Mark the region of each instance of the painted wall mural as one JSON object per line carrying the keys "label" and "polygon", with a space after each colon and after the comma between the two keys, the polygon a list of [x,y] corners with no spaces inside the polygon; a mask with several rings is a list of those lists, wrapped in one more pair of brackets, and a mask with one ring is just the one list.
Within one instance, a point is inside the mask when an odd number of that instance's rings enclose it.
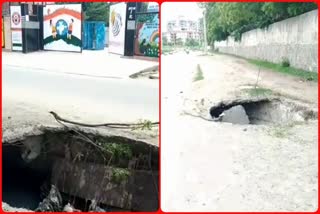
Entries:
{"label": "painted wall mural", "polygon": [[22,51],[22,25],[21,20],[22,22],[21,11],[21,7],[19,6],[10,6],[11,23],[12,39],[12,50],[15,51]]}
{"label": "painted wall mural", "polygon": [[119,3],[110,6],[110,11],[109,24],[110,22],[109,31],[109,52],[123,55],[124,53],[125,37],[125,32],[126,12],[126,3]]}
{"label": "painted wall mural", "polygon": [[136,21],[136,30],[135,49],[135,53],[136,55],[140,55],[152,57],[159,57],[159,14],[157,13],[146,13],[142,14],[137,14]]}
{"label": "painted wall mural", "polygon": [[48,5],[43,8],[44,22],[43,28],[44,34],[44,50],[70,51],[77,52],[81,52],[82,50],[82,8],[81,4],[64,4],[62,5]]}

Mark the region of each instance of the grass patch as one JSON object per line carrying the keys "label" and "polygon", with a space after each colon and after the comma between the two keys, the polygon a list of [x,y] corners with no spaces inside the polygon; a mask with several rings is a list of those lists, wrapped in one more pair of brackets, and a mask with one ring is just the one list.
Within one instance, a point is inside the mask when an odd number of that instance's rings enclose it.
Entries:
{"label": "grass patch", "polygon": [[294,127],[298,125],[301,125],[305,123],[306,122],[301,121],[297,121],[287,124],[283,125],[275,126],[270,130],[269,131],[269,135],[270,135],[277,138],[286,138],[290,136],[290,130]]}
{"label": "grass patch", "polygon": [[282,73],[298,77],[303,79],[304,80],[309,81],[313,81],[317,82],[318,80],[318,74],[315,72],[311,72],[304,70],[290,67],[286,66],[282,66],[281,64],[277,64],[265,61],[259,60],[250,59],[246,59],[249,63],[265,68],[269,69]]}
{"label": "grass patch", "polygon": [[130,175],[130,173],[128,169],[117,168],[113,168],[112,170],[112,174],[111,181],[117,184],[121,184],[123,182],[127,182]]}
{"label": "grass patch", "polygon": [[306,81],[311,81],[318,82],[318,73],[316,72],[312,72],[301,69],[290,67],[290,62],[285,57],[280,64],[273,63],[261,60],[249,59],[239,56],[232,54],[223,53],[216,50],[211,51],[212,54],[221,55],[225,55],[234,57],[245,60],[252,64],[265,68],[270,69],[277,72],[289,75],[298,77]]}
{"label": "grass patch", "polygon": [[272,136],[276,137],[277,138],[286,138],[288,135],[288,128],[286,127],[276,127],[278,128],[273,128],[270,132],[269,134]]}
{"label": "grass patch", "polygon": [[162,46],[161,52],[163,53],[161,54],[166,54],[173,51],[175,49],[171,46]]}
{"label": "grass patch", "polygon": [[250,96],[269,96],[273,94],[273,91],[271,89],[261,88],[252,88],[248,89],[243,89],[243,92],[249,95]]}
{"label": "grass patch", "polygon": [[197,72],[193,80],[194,82],[197,81],[203,80],[204,78],[202,70],[199,64],[197,66]]}

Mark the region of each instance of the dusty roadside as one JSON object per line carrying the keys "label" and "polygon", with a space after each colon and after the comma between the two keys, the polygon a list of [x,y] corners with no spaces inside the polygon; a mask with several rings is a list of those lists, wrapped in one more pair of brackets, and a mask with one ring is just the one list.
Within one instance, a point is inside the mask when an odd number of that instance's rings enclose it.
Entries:
{"label": "dusty roadside", "polygon": [[[317,103],[318,95],[318,84],[313,82],[303,82],[296,78],[279,74],[262,69],[257,86],[262,89],[256,94],[252,93],[252,86],[256,84],[258,70],[255,66],[249,65],[243,60],[223,55],[203,56],[181,55],[163,57],[162,64],[163,89],[162,118],[162,155],[162,178],[162,206],[165,211],[311,211],[317,210],[318,180],[318,147],[317,143],[318,135]],[[263,97],[277,98],[290,103],[298,109],[307,109],[314,113],[312,118],[305,120],[295,119],[282,122],[282,115],[286,115],[290,118],[301,118],[295,116],[297,112],[282,104],[265,115],[275,116],[273,120],[266,123],[262,121],[258,124],[248,124],[244,125],[229,123],[213,122],[197,117],[187,115],[186,112],[209,118],[209,111],[211,107],[223,102],[227,103],[237,100],[256,99]],[[201,66],[203,80],[194,81],[197,71],[197,63]],[[174,80],[174,75],[180,77],[179,81]]]}

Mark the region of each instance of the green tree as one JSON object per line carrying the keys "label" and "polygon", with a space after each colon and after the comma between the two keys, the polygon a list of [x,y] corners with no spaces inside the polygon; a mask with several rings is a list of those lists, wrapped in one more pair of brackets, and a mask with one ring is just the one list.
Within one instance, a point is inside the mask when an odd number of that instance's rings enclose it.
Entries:
{"label": "green tree", "polygon": [[187,38],[185,44],[186,46],[190,47],[194,47],[199,46],[199,42],[192,38]]}
{"label": "green tree", "polygon": [[317,4],[313,3],[288,3],[262,2],[238,3],[200,3],[200,7],[204,8],[206,12],[207,34],[209,45],[216,41],[224,40],[230,35],[234,36],[236,40],[240,40],[242,33],[257,28],[262,28],[267,26],[272,23],[294,16],[296,16],[317,8]]}
{"label": "green tree", "polygon": [[107,25],[109,22],[109,15],[110,3],[100,2],[91,2],[89,3],[83,3],[83,8],[85,20],[90,21],[104,21]]}
{"label": "green tree", "polygon": [[166,36],[163,36],[162,39],[162,44],[164,45],[168,45],[168,40]]}
{"label": "green tree", "polygon": [[82,4],[82,7],[84,16],[84,20],[89,21],[104,21],[108,26],[109,20],[109,15],[110,5],[115,3],[97,2],[87,2],[89,3],[79,2],[66,3],[64,2],[58,2],[55,4]]}

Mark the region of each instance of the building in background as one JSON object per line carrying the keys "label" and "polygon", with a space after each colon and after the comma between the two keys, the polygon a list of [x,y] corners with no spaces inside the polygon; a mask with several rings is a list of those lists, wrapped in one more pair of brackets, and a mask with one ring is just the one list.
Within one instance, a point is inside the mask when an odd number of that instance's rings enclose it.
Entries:
{"label": "building in background", "polygon": [[162,35],[168,43],[172,43],[176,44],[181,43],[185,43],[188,39],[191,40],[195,40],[199,43],[201,43],[203,36],[202,37],[203,32],[201,23],[202,23],[200,19],[196,21],[194,20],[189,19],[183,16],[179,16],[175,19],[171,20],[167,22],[167,32],[164,32]]}

